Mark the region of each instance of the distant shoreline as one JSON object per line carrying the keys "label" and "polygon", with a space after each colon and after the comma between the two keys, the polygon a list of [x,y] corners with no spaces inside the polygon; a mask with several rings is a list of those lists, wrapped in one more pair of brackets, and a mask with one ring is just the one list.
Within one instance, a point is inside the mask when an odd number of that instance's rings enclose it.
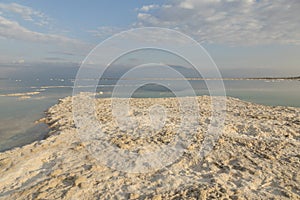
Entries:
{"label": "distant shoreline", "polygon": [[[194,77],[176,78],[134,78],[127,78],[109,77],[101,77],[100,80],[296,80],[300,81],[300,76],[297,76],[293,77],[228,77],[222,78],[224,77],[218,78],[211,77],[209,78],[202,78]],[[67,79],[71,81],[80,80],[97,80],[95,79],[76,79],[70,78],[72,79]],[[13,78],[6,78],[0,77],[0,80],[16,80]],[[22,81],[20,80],[19,80],[17,81]]]}
{"label": "distant shoreline", "polygon": [[[199,78],[195,77],[177,78],[130,78],[122,79],[118,78],[110,77],[101,78],[100,80],[299,80],[300,82],[300,76],[296,76],[298,77],[255,77],[237,78]],[[95,80],[93,79],[88,79],[91,80]],[[82,78],[81,80],[83,80]]]}
{"label": "distant shoreline", "polygon": [[298,77],[256,77],[244,78],[240,78],[243,79],[258,80],[300,80],[300,76],[296,76]]}

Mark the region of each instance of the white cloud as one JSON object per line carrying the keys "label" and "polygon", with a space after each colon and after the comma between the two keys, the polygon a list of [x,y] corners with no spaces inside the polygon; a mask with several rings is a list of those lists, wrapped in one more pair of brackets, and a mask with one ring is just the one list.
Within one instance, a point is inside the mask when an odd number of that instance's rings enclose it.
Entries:
{"label": "white cloud", "polygon": [[4,3],[0,3],[0,9],[2,12],[3,13],[13,13],[17,14],[21,16],[23,20],[30,21],[34,22],[35,24],[42,25],[47,25],[49,22],[49,18],[44,15],[43,13],[32,9],[32,8],[15,3],[6,4]]}
{"label": "white cloud", "polygon": [[153,4],[149,5],[147,5],[141,6],[143,7],[139,9],[140,11],[147,12],[151,10],[159,8],[159,5]]}
{"label": "white cloud", "polygon": [[181,2],[179,5],[179,7],[187,9],[194,9],[194,5],[187,1],[183,1],[185,2]]}
{"label": "white cloud", "polygon": [[169,3],[156,8],[151,13],[147,11],[153,8],[145,6],[139,9],[137,26],[153,26],[175,28],[190,35],[199,41],[206,41],[216,43],[220,43],[236,45],[251,45],[277,43],[278,44],[300,44],[300,18],[299,14],[300,6],[300,1],[296,0],[285,1],[283,0],[276,1],[270,0],[246,0],[242,1],[238,0],[184,0],[180,1],[167,1]]}
{"label": "white cloud", "polygon": [[32,31],[20,25],[18,22],[10,20],[0,16],[0,37],[3,37],[9,39],[21,40],[25,41],[36,42],[43,42],[48,43],[53,42],[59,44],[82,44],[80,41],[63,36],[59,35],[42,33],[38,32]]}
{"label": "white cloud", "polygon": [[[76,39],[70,38],[68,37],[54,32],[52,28],[48,17],[44,15],[44,14],[29,7],[13,3],[9,4],[0,3],[0,39],[1,44],[7,45],[11,45],[7,40],[14,40],[13,44],[15,45],[18,51],[22,51],[24,58],[20,59],[18,56],[8,53],[2,56],[1,63],[24,64],[26,59],[26,63],[35,62],[35,59],[39,59],[37,55],[53,50],[57,51],[66,52],[66,51],[71,52],[73,56],[69,58],[66,62],[71,60],[73,62],[80,58],[91,49],[91,45]],[[23,24],[24,20],[37,25],[47,25],[45,28],[47,29],[42,32],[34,30],[23,25],[28,24],[27,22]],[[23,46],[24,42],[25,42],[29,45]],[[21,45],[19,47],[18,45],[19,40]],[[46,30],[51,30],[51,33],[50,33]],[[59,33],[63,32],[59,30]],[[27,50],[30,48],[30,51]]]}

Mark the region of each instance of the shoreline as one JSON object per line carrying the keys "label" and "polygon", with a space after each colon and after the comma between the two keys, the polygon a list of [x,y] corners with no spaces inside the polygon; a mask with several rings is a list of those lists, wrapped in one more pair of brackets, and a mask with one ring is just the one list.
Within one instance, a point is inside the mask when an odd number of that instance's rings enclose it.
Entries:
{"label": "shoreline", "polygon": [[[48,114],[48,109],[54,106],[59,103],[62,99],[67,98],[65,97],[57,100],[57,102],[55,103],[46,110],[43,111],[43,115],[45,115],[39,119],[38,119],[33,122],[37,125],[47,126],[49,130],[46,134],[45,133],[41,139],[39,139],[35,140],[29,143],[27,143],[23,145],[16,146],[0,151],[0,153],[4,153],[4,152],[12,150],[16,148],[21,148],[24,146],[29,145],[32,143],[44,140],[51,136],[52,134],[50,133],[55,132],[55,130],[51,130],[50,126],[52,125],[50,124],[48,124],[46,119]],[[238,97],[228,96],[225,97],[228,98],[235,99],[237,100],[253,104],[258,105],[266,106],[271,108],[275,107],[300,108],[300,106],[281,105],[272,105],[267,103],[263,104],[264,103],[258,103],[245,100]],[[175,98],[173,97],[142,97],[144,98],[138,97],[133,97],[131,98],[138,99],[156,99],[171,98]],[[109,99],[106,97],[101,97],[101,99]],[[199,97],[204,96],[204,97],[209,95],[199,95]]]}
{"label": "shoreline", "polygon": [[[299,188],[300,176],[297,170],[300,166],[300,132],[300,108],[280,106],[266,106],[243,101],[236,98],[227,97],[227,115],[224,131],[212,152],[201,162],[194,161],[189,152],[171,165],[169,171],[162,171],[162,176],[153,182],[158,173],[154,172],[139,175],[122,173],[99,164],[86,149],[84,144],[78,137],[72,121],[71,97],[66,97],[47,110],[45,118],[38,121],[45,120],[53,134],[43,140],[19,147],[0,153],[0,164],[2,168],[0,179],[0,198],[21,198],[34,199],[33,194],[38,198],[78,198],[86,197],[86,199],[119,197],[136,199],[155,198],[169,199],[177,196],[184,199],[197,195],[206,198],[210,196],[232,198],[244,198],[242,197],[284,199],[300,197]],[[171,129],[175,127],[170,126],[165,129],[171,131],[166,135],[159,135],[149,140],[132,140],[127,137],[114,138],[111,142],[123,149],[132,149],[139,145],[168,142],[174,135]],[[191,149],[199,148],[204,138],[203,134],[209,124],[209,96],[200,96],[196,98],[201,108],[200,126],[196,132],[196,139],[192,144]],[[109,117],[108,104],[109,99],[97,99],[97,103],[102,106],[97,108],[104,115],[100,120],[107,125],[107,130],[111,133],[116,130]],[[133,105],[138,106],[142,111],[133,112],[133,117],[142,117],[143,110],[149,103],[149,99],[133,99]],[[150,101],[174,106],[176,98],[157,98]],[[178,114],[176,109],[171,109],[175,121]],[[162,182],[168,188],[161,187]],[[148,188],[147,184],[157,189]],[[18,185],[14,181],[18,179]]]}
{"label": "shoreline", "polygon": [[[58,99],[57,103],[47,109],[44,113],[45,116],[40,119],[35,121],[35,123],[40,123],[45,125],[48,126],[49,132],[45,135],[43,139],[35,141],[32,143],[36,142],[45,140],[49,137],[54,136],[52,135],[58,134],[57,132],[58,130],[56,126],[52,126],[56,124],[50,119],[48,115],[52,116],[51,115],[48,111],[49,111],[49,109],[58,104],[66,98],[70,98],[72,96],[67,96],[67,97],[60,99]],[[295,108],[300,110],[300,107],[294,106],[277,105],[273,105],[261,104],[244,100],[243,100],[239,98],[230,96],[226,96],[226,98],[234,99],[235,100],[250,104],[272,108],[278,107],[287,108]],[[132,97],[135,99],[173,99],[177,97],[149,97],[143,98],[135,97],[137,98]],[[22,148],[23,146],[30,145],[31,143],[21,146],[12,148],[7,150],[12,150],[15,148]],[[207,95],[199,95],[201,96],[196,96],[199,97],[211,97]],[[110,100],[112,98],[97,98],[100,99],[106,99]],[[186,96],[182,98],[185,98],[190,96]],[[300,77],[297,77],[299,80],[300,81]],[[0,152],[1,153],[6,152],[4,151],[2,152]]]}

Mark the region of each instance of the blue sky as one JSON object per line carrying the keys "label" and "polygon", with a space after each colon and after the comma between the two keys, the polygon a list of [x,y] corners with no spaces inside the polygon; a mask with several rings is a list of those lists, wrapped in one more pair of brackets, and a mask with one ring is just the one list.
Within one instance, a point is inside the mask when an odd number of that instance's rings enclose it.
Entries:
{"label": "blue sky", "polygon": [[13,1],[1,0],[0,5],[0,71],[2,76],[6,76],[20,68],[38,64],[65,65],[80,63],[92,48],[108,37],[123,30],[139,27],[163,27],[178,30],[192,37],[203,44],[220,68],[236,74],[263,75],[291,75],[300,74],[299,68],[300,64],[299,56],[300,48],[300,17],[298,13],[300,9],[300,1],[296,0],[285,1],[257,0],[246,0],[242,1],[232,0],[167,0],[163,1],[111,0],[72,1],[68,0],[63,1],[55,0],[48,1],[36,0],[25,0]]}

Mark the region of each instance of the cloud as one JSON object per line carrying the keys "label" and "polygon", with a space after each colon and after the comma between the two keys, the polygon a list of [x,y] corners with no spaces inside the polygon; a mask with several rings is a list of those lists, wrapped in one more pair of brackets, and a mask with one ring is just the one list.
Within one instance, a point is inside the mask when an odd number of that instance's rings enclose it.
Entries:
{"label": "cloud", "polygon": [[[92,45],[80,40],[76,39],[60,34],[63,31],[59,30],[59,33],[55,33],[55,30],[50,22],[53,22],[46,15],[29,7],[14,3],[7,4],[3,3],[0,3],[0,39],[1,45],[11,45],[10,40],[14,41],[14,45],[18,46],[19,51],[22,51],[26,59],[20,60],[18,56],[8,53],[0,55],[0,63],[3,64],[9,63],[15,65],[23,64],[24,65],[31,64],[37,61],[36,59],[42,59],[38,55],[44,53],[48,53],[49,51],[64,52],[58,56],[44,56],[47,58],[41,60],[44,62],[54,62],[54,60],[58,62],[76,62],[88,53],[92,47]],[[25,26],[29,24],[34,25],[48,25],[44,27],[36,29],[36,26]],[[19,46],[18,41],[25,42],[29,45],[23,46],[24,45]],[[64,60],[58,59],[53,59],[55,57],[68,57]],[[27,48],[31,48],[30,52]]]}
{"label": "cloud", "polygon": [[17,14],[21,16],[23,20],[30,21],[31,21],[38,25],[45,25],[49,24],[49,18],[43,14],[44,13],[32,9],[32,8],[15,3],[6,4],[4,3],[0,3],[0,11],[2,11],[0,14],[7,13],[13,13]]}
{"label": "cloud", "polygon": [[7,19],[1,16],[0,17],[0,36],[9,39],[21,40],[25,41],[36,42],[43,42],[45,43],[54,42],[58,44],[82,44],[80,41],[63,36],[59,35],[42,33],[38,32],[32,31],[20,25],[18,22]]}
{"label": "cloud", "polygon": [[193,37],[199,41],[205,41],[213,43],[227,44],[244,46],[245,45],[270,44],[293,44],[300,45],[300,26],[299,19],[300,1],[296,0],[285,1],[283,0],[276,1],[268,0],[246,0],[242,1],[236,0],[184,0],[180,1],[167,1],[170,3],[159,6],[152,6],[150,5],[141,7],[138,11],[137,18],[138,20],[135,26],[141,27],[150,26],[173,28],[183,32]]}
{"label": "cloud", "polygon": [[159,5],[153,4],[149,5],[145,5],[143,6],[138,10],[142,11],[147,12],[154,9],[159,8]]}
{"label": "cloud", "polygon": [[[10,14],[16,14],[21,16],[22,20],[29,21],[35,24],[42,25],[49,25],[49,19],[46,15],[39,11],[34,10],[30,7],[25,6],[15,3],[6,4],[4,3],[0,3],[0,38],[12,39],[24,41],[44,43],[52,43],[62,45],[68,44],[75,45],[82,45],[83,42],[70,38],[61,35],[38,32],[31,30],[21,25],[16,19],[18,19],[13,15]],[[13,17],[13,19],[9,18]]]}

